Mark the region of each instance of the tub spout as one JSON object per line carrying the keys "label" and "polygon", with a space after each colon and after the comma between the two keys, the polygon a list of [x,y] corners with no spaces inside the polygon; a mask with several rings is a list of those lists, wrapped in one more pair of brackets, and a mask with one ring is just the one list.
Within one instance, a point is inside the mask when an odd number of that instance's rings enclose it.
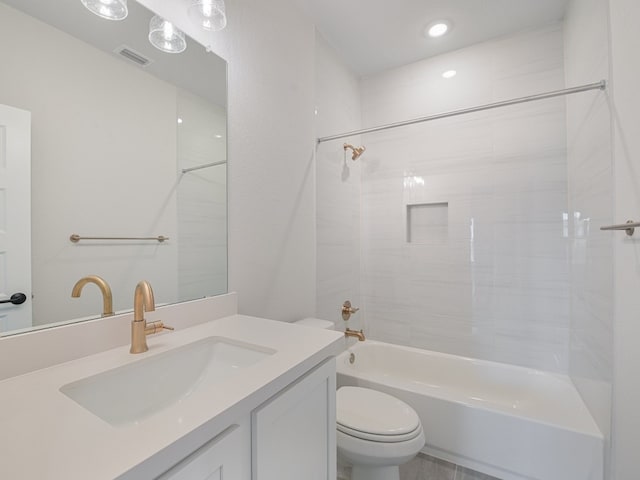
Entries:
{"label": "tub spout", "polygon": [[345,331],[345,337],[355,337],[360,341],[365,341],[365,337],[364,333],[362,329],[358,331],[347,328]]}

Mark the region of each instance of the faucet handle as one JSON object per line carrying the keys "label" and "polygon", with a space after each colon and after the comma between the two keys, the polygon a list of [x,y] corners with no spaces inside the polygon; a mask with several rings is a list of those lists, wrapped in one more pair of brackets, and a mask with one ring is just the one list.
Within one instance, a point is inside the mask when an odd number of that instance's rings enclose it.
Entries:
{"label": "faucet handle", "polygon": [[360,310],[357,308],[352,307],[350,300],[346,300],[343,305],[342,308],[342,317],[344,321],[345,321],[349,320],[350,316]]}
{"label": "faucet handle", "polygon": [[174,330],[174,327],[173,327],[166,325],[161,321],[155,321],[153,322],[147,322],[146,328],[145,329],[145,333],[146,335],[150,335],[158,333],[162,331],[163,330]]}

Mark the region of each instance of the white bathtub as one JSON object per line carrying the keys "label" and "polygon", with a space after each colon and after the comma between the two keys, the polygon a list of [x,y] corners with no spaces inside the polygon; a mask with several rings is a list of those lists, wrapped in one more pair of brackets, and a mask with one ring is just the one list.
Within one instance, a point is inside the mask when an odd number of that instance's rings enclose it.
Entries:
{"label": "white bathtub", "polygon": [[[506,480],[603,480],[603,437],[568,377],[515,366],[393,345],[368,340],[358,343],[338,357],[338,386],[349,385],[368,387],[390,393],[411,405],[419,415],[425,430],[427,444],[423,452]],[[348,358],[352,352],[356,357],[352,365]]]}

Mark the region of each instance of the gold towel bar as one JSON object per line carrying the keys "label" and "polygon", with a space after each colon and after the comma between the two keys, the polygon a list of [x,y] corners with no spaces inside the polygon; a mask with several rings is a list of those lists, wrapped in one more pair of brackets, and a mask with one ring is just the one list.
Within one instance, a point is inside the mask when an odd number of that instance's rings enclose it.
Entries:
{"label": "gold towel bar", "polygon": [[633,236],[635,229],[636,228],[640,227],[640,222],[634,222],[633,220],[629,220],[624,224],[613,225],[601,227],[600,230],[625,230],[628,236]]}
{"label": "gold towel bar", "polygon": [[81,240],[101,240],[130,241],[143,240],[152,240],[161,243],[169,239],[170,238],[161,235],[156,237],[83,237],[77,234],[72,234],[70,237],[70,242],[77,243]]}

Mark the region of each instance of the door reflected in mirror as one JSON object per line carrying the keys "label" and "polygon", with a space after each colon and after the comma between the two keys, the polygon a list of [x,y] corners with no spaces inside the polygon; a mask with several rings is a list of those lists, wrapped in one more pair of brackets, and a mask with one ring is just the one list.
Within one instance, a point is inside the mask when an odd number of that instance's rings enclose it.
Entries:
{"label": "door reflected in mirror", "polygon": [[[101,289],[86,287],[79,298],[70,297],[76,281],[91,274],[102,277],[111,287],[115,313],[132,310],[134,286],[143,278],[153,285],[157,305],[174,303],[227,292],[226,62],[189,38],[183,54],[161,53],[148,42],[148,24],[154,14],[135,2],[129,2],[129,16],[122,22],[108,22],[92,14],[78,1],[0,0],[0,52],[4,69],[0,81],[0,198],[3,203],[0,230],[12,239],[0,241],[0,301],[19,291],[28,297],[23,304],[0,303],[0,336],[68,322],[100,317],[103,304]],[[2,109],[30,117],[30,131],[7,125]],[[11,168],[28,177],[24,188],[16,188],[18,178]],[[21,142],[31,152],[15,155],[13,146]],[[11,188],[26,195],[21,202]],[[80,235],[81,241],[71,242],[71,234]],[[147,240],[161,235],[166,241]],[[6,246],[16,249],[15,256]]]}

